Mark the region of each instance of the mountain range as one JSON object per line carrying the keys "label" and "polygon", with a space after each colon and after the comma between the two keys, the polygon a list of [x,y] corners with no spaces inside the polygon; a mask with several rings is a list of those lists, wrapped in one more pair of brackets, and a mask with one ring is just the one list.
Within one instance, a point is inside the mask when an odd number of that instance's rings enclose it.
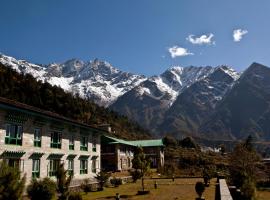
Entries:
{"label": "mountain range", "polygon": [[72,59],[60,64],[56,63],[45,65],[32,64],[24,60],[20,60],[1,54],[0,61],[5,66],[10,67],[21,73],[30,73],[38,80],[62,87],[66,91],[79,95],[84,98],[90,99],[98,104],[109,108],[120,113],[137,122],[146,129],[149,129],[154,136],[162,136],[166,134],[171,134],[177,138],[181,138],[188,135],[210,139],[223,140],[231,140],[242,139],[250,135],[260,140],[268,140],[270,136],[270,68],[257,63],[254,63],[242,73],[237,72],[231,67],[224,65],[215,67],[209,66],[202,67],[190,66],[186,67],[176,66],[169,68],[163,73],[157,76],[147,77],[122,71],[114,67],[107,62],[96,59],[92,61],[85,62],[77,59]]}

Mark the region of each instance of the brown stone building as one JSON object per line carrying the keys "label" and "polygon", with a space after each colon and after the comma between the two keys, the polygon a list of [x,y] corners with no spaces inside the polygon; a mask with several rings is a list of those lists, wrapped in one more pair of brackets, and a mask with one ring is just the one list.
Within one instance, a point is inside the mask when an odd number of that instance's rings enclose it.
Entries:
{"label": "brown stone building", "polygon": [[141,146],[143,149],[146,156],[150,158],[151,162],[151,167],[154,168],[162,167],[164,164],[164,147],[162,139],[150,140],[144,140],[128,141],[107,136],[103,135],[101,138],[101,168],[108,171],[120,171],[132,169],[132,161],[134,154],[135,148]]}

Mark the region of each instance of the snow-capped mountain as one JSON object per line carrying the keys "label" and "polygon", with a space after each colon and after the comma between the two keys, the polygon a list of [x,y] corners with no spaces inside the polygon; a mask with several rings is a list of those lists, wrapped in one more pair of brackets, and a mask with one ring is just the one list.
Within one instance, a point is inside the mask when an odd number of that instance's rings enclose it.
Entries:
{"label": "snow-capped mountain", "polygon": [[100,105],[105,106],[124,115],[137,122],[143,127],[150,130],[155,134],[160,135],[167,133],[171,133],[178,137],[182,135],[200,135],[202,130],[209,130],[203,129],[205,120],[210,119],[217,108],[224,100],[227,95],[241,79],[239,73],[227,66],[210,67],[212,66],[200,67],[191,66],[187,67],[175,66],[168,69],[160,75],[154,76],[148,78],[144,76],[121,71],[107,62],[96,59],[93,61],[83,61],[76,59],[72,59],[62,63],[53,63],[46,65],[33,64],[23,60],[17,60],[14,58],[0,54],[0,63],[12,68],[21,73],[29,73],[39,80],[62,87],[66,91],[78,94],[82,97],[91,99]]}
{"label": "snow-capped mountain", "polygon": [[180,93],[172,106],[168,109],[164,115],[164,119],[157,129],[161,132],[169,132],[169,131],[179,137],[187,135],[191,133],[197,136],[199,135],[198,130],[199,126],[204,122],[204,120],[210,117],[216,106],[224,97],[228,91],[230,91],[233,86],[239,78],[239,74],[231,68],[227,66],[218,66],[220,67],[213,68],[207,76],[202,78],[194,83],[189,87],[184,90],[181,94]]}
{"label": "snow-capped mountain", "polygon": [[[210,96],[214,93],[210,91],[217,91],[215,94],[217,99],[215,101],[221,100],[227,89],[227,87],[230,88],[235,80],[237,80],[239,76],[237,72],[230,68],[225,66],[217,67],[196,67],[192,66],[188,67],[173,67],[167,70],[159,76],[153,76],[143,82],[128,92],[118,98],[116,102],[111,105],[110,108],[121,113],[138,122],[144,127],[159,133],[158,126],[163,123],[170,108],[174,108],[177,103],[178,98],[186,91],[189,91],[196,83],[203,82],[202,86],[193,92],[195,96],[199,91],[203,92],[205,87],[209,88]],[[230,83],[223,85],[227,77],[230,77]],[[169,129],[162,128],[165,133]],[[169,122],[165,125],[169,127]],[[206,92],[204,96],[208,95]]]}
{"label": "snow-capped mountain", "polygon": [[60,64],[54,63],[47,65],[39,65],[30,63],[24,60],[16,60],[15,58],[0,54],[0,63],[12,68],[21,73],[29,73],[39,80],[45,81],[53,85],[61,86],[66,91],[79,95],[84,98],[88,98],[103,106],[107,106],[114,102],[119,97],[139,84],[147,78],[141,75],[136,75],[126,72],[121,71],[115,68],[110,64],[106,62],[95,59],[94,61],[85,62],[77,59],[72,59]]}

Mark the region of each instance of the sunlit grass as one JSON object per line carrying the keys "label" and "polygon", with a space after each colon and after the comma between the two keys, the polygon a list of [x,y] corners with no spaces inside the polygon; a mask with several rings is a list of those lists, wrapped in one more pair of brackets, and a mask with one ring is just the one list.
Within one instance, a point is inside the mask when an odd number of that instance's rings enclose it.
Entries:
{"label": "sunlit grass", "polygon": [[[141,189],[141,182],[125,184],[120,186],[116,188],[105,188],[104,191],[98,192],[92,192],[85,195],[84,193],[83,198],[84,200],[101,199],[113,199],[117,192],[121,195],[121,199],[124,199],[123,196],[127,199],[145,199],[149,200],[160,199],[160,200],[165,199],[192,200],[196,199],[195,185],[197,181],[202,181],[202,179],[193,178],[187,179],[176,179],[173,183],[172,179],[158,179],[157,181],[158,185],[158,189],[154,189],[154,180],[145,180],[147,190],[150,190],[150,194],[146,195],[136,195],[137,191]],[[204,196],[207,200],[215,200],[215,180],[212,180],[210,187],[207,187]]]}

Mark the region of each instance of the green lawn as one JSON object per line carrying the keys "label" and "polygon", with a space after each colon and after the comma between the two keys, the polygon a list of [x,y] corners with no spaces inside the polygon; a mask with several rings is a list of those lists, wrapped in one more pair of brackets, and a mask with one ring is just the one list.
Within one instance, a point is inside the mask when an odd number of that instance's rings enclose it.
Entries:
{"label": "green lawn", "polygon": [[[202,181],[202,179],[192,178],[188,178],[184,179],[176,179],[173,183],[171,179],[158,179],[157,181],[158,185],[158,189],[154,189],[154,180],[146,180],[146,189],[150,190],[150,194],[141,196],[136,195],[137,191],[141,189],[140,180],[136,183],[131,183],[119,186],[118,188],[105,188],[104,191],[98,192],[92,192],[85,195],[84,193],[83,198],[84,200],[101,199],[114,199],[115,194],[118,193],[121,195],[121,199],[139,199],[152,200],[156,199],[163,200],[168,199],[189,200],[193,200],[196,198],[195,185],[197,181]],[[205,199],[210,200],[214,200],[215,194],[215,180],[212,180],[210,187],[207,187],[204,195]]]}

